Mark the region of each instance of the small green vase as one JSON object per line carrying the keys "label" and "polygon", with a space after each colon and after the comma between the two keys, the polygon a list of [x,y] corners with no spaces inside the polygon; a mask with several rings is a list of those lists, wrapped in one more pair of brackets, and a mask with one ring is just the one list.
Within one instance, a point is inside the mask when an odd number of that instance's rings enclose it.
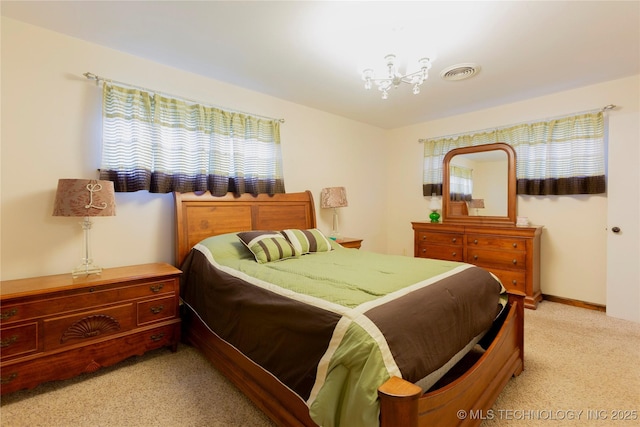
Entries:
{"label": "small green vase", "polygon": [[436,211],[432,211],[430,215],[429,216],[431,223],[437,223],[439,222],[440,214]]}

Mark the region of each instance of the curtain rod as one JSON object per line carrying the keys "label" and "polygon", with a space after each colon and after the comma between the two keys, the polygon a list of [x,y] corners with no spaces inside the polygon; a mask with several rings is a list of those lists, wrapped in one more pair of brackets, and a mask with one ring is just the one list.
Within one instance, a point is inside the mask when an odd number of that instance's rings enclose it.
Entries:
{"label": "curtain rod", "polygon": [[[424,143],[430,140],[437,139],[453,138],[458,137],[464,135],[475,134],[484,132],[489,131],[493,131],[509,127],[525,124],[543,121],[547,121],[560,118],[568,117],[571,115],[563,115],[532,121],[522,122],[508,125],[490,128],[486,128],[481,130],[477,130],[468,132],[464,132],[453,134],[428,138],[423,138],[418,140],[418,143]],[[583,111],[571,114],[572,115],[577,115],[590,113],[597,112],[606,112],[604,111],[615,109],[617,106],[613,104],[609,104],[599,109],[595,109]]]}
{"label": "curtain rod", "polygon": [[[97,86],[101,82],[108,82],[123,85],[131,88],[143,90],[149,92],[156,93],[180,99],[189,102],[197,104],[203,104],[208,105],[208,103],[202,101],[194,100],[175,95],[168,93],[123,82],[117,81],[99,76],[95,74],[88,72],[84,72],[83,76],[90,80],[95,80]],[[232,110],[225,107],[214,106],[212,107],[223,109],[228,111],[252,116],[271,120],[275,120],[281,123],[285,123],[285,119],[278,119],[237,110]]]}

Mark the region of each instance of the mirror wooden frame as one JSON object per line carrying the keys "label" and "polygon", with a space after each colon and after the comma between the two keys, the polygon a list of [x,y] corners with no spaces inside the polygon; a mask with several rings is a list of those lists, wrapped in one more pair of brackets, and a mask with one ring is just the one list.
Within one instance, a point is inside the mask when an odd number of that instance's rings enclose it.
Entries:
{"label": "mirror wooden frame", "polygon": [[[505,143],[492,143],[483,145],[453,149],[446,154],[443,161],[442,221],[446,223],[460,223],[472,225],[475,224],[479,225],[490,224],[510,226],[515,226],[516,222],[516,205],[517,201],[516,188],[516,155],[514,149],[509,145]],[[453,214],[450,203],[450,165],[451,159],[457,155],[485,152],[499,150],[506,152],[508,164],[507,177],[507,216],[480,216],[458,215]]]}

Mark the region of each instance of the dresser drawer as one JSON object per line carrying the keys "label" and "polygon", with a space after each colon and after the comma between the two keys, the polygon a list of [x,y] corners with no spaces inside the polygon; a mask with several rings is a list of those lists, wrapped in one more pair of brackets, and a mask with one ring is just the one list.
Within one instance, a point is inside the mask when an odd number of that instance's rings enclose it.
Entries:
{"label": "dresser drawer", "polygon": [[526,241],[525,239],[509,237],[503,237],[471,234],[466,236],[468,248],[476,247],[486,249],[513,250],[511,251],[526,251]]}
{"label": "dresser drawer", "polygon": [[463,243],[463,235],[458,233],[442,233],[422,232],[418,232],[417,236],[420,246],[424,243],[450,245],[458,246],[462,247]]}
{"label": "dresser drawer", "polygon": [[501,269],[511,269],[522,270],[526,269],[526,252],[512,251],[484,250],[472,248],[467,248],[467,262],[484,267],[493,267]]}
{"label": "dresser drawer", "polygon": [[138,325],[143,325],[162,320],[176,317],[176,308],[178,304],[176,298],[177,297],[169,297],[161,298],[139,302],[137,304],[137,321]]}
{"label": "dresser drawer", "polygon": [[38,326],[37,322],[31,322],[17,326],[2,328],[0,331],[0,355],[1,359],[5,359],[11,357],[21,356],[38,351]]}
{"label": "dresser drawer", "polygon": [[511,271],[493,269],[489,271],[491,271],[502,283],[505,288],[509,291],[515,290],[520,291],[524,293],[525,291],[526,276],[525,272]]}
{"label": "dresser drawer", "polygon": [[26,303],[20,305],[3,307],[2,311],[3,323],[18,321],[23,319],[40,317],[58,313],[84,309],[88,307],[121,302],[127,300],[170,293],[175,294],[178,285],[176,278],[166,280],[148,281],[138,284],[106,288],[94,287],[89,287],[70,296],[54,297],[41,301]]}
{"label": "dresser drawer", "polygon": [[44,349],[46,351],[83,342],[87,342],[130,330],[135,326],[134,317],[134,303],[122,305],[75,314],[51,318],[44,321],[44,332],[45,336]]}
{"label": "dresser drawer", "polygon": [[463,262],[463,249],[462,247],[446,245],[434,245],[424,244],[419,246],[419,256],[423,258],[429,258],[453,261]]}

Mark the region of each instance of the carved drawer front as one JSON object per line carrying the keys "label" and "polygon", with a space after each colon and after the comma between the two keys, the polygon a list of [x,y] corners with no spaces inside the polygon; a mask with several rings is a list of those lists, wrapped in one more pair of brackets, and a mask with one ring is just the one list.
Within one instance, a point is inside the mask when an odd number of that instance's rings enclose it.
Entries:
{"label": "carved drawer front", "polygon": [[526,251],[526,240],[524,239],[508,237],[501,237],[482,235],[477,235],[471,234],[467,236],[467,244],[469,248],[476,247],[486,249],[513,250],[511,251]]}
{"label": "carved drawer front", "polygon": [[45,338],[44,347],[45,351],[65,346],[92,341],[111,335],[128,331],[134,327],[134,303],[95,310],[89,312],[79,313],[44,320],[44,332]]}
{"label": "carved drawer front", "polygon": [[498,277],[506,289],[510,291],[513,290],[517,290],[525,293],[525,286],[526,276],[525,272],[511,271],[499,270],[489,270]]}
{"label": "carved drawer front", "polygon": [[38,341],[38,326],[36,322],[24,324],[17,326],[1,328],[0,333],[0,358],[4,360],[6,358],[26,355],[37,351]]}
{"label": "carved drawer front", "polygon": [[419,256],[425,258],[430,258],[453,261],[463,261],[463,250],[462,246],[437,245],[421,244],[419,247]]}
{"label": "carved drawer front", "polygon": [[422,232],[418,232],[418,240],[421,244],[426,242],[432,244],[446,245],[450,245],[463,246],[463,235],[456,233],[442,233]]}
{"label": "carved drawer front", "polygon": [[526,252],[512,251],[482,250],[469,247],[467,249],[467,262],[490,269],[491,266],[500,269],[511,269],[522,270],[526,269]]}
{"label": "carved drawer front", "polygon": [[138,325],[142,325],[161,320],[172,318],[176,317],[176,312],[177,302],[175,297],[171,296],[171,297],[160,298],[152,300],[148,300],[137,303],[137,319]]}

